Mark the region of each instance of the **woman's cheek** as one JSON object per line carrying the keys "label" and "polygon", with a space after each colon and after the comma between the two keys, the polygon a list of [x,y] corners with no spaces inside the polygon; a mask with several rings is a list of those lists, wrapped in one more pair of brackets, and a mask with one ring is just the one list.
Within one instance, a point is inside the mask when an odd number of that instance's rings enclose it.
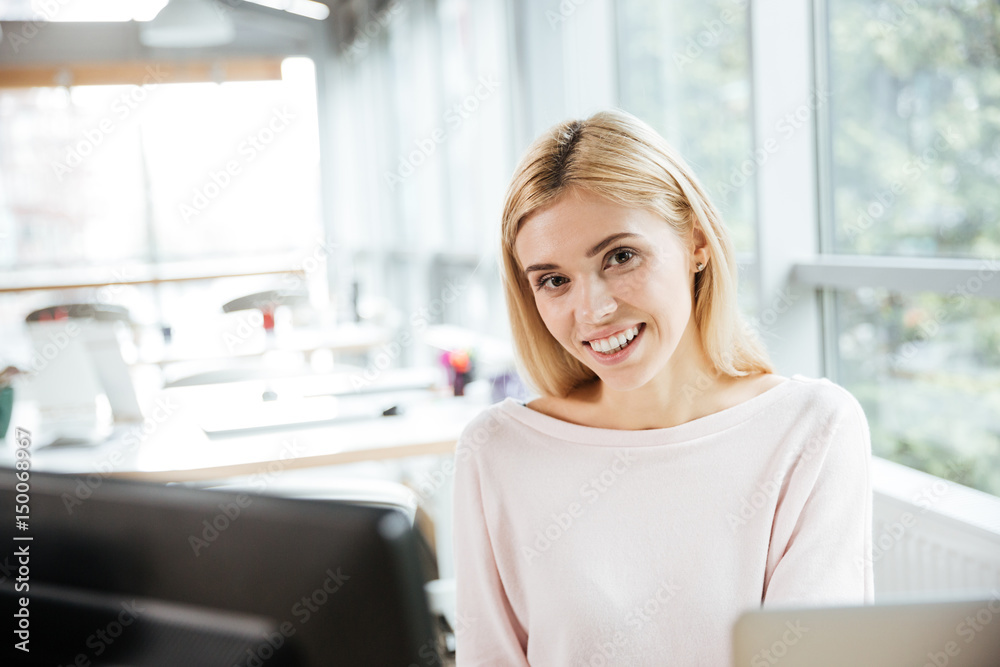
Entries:
{"label": "woman's cheek", "polygon": [[631,300],[634,296],[642,294],[647,287],[649,278],[648,274],[642,266],[621,276],[619,280],[617,293],[619,297]]}
{"label": "woman's cheek", "polygon": [[536,302],[536,307],[542,320],[550,334],[558,341],[564,340],[565,336],[563,331],[566,327],[563,314],[559,312],[558,305],[553,305],[551,301],[539,298]]}

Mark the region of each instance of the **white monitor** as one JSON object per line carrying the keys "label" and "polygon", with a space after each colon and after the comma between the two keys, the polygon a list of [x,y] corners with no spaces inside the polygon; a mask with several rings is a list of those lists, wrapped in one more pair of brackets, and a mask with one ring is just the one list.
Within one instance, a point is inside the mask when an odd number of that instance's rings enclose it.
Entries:
{"label": "white monitor", "polygon": [[63,441],[100,442],[109,435],[114,422],[142,421],[143,417],[127,365],[122,356],[116,329],[124,323],[90,318],[26,322],[33,349],[33,355],[23,387],[25,399],[34,401],[38,408],[41,429],[37,443],[42,444]]}

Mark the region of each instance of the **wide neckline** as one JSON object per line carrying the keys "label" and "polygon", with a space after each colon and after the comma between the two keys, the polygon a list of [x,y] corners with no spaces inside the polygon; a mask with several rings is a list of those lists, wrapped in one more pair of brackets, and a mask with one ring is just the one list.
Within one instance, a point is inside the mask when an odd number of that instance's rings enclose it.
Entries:
{"label": "wide neckline", "polygon": [[499,403],[500,409],[523,424],[552,437],[581,444],[604,446],[641,446],[659,444],[672,444],[696,439],[731,428],[743,422],[763,410],[790,395],[794,389],[805,383],[824,381],[795,374],[779,384],[743,402],[683,424],[665,428],[638,430],[610,429],[581,425],[541,413],[510,397]]}

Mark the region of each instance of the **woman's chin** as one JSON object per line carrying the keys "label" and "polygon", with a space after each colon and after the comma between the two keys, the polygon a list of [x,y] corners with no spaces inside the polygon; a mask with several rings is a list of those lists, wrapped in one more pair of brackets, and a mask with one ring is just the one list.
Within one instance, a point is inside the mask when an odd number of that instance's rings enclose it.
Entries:
{"label": "woman's chin", "polygon": [[650,378],[640,371],[632,370],[628,371],[620,370],[598,369],[592,369],[606,388],[616,392],[624,392],[636,390],[644,386],[649,382]]}

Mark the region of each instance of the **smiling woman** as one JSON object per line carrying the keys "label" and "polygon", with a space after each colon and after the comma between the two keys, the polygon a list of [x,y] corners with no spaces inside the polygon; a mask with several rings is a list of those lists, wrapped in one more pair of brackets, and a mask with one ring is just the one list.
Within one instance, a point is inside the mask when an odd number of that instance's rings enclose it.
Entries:
{"label": "smiling woman", "polygon": [[[530,147],[508,191],[502,226],[503,275],[515,346],[526,374],[544,396],[533,408],[566,417],[574,407],[604,407],[593,413],[605,425],[620,428],[666,427],[701,416],[715,404],[736,403],[775,384],[766,352],[742,320],[736,304],[736,266],[728,231],[691,170],[669,145],[647,126],[624,112],[604,112],[587,120],[560,124]],[[693,387],[703,396],[699,402],[688,400]],[[633,329],[638,343],[625,345]]]}
{"label": "smiling woman", "polygon": [[521,371],[541,395],[528,405],[509,398],[490,407],[466,427],[457,444],[454,508],[456,611],[469,622],[457,640],[457,665],[731,664],[731,625],[742,611],[763,605],[871,603],[873,596],[871,529],[870,439],[866,418],[854,396],[826,379],[775,376],[765,350],[741,319],[736,304],[736,268],[728,232],[694,175],[672,148],[644,123],[622,111],[608,111],[555,126],[530,146],[508,189],[501,234],[504,288]]}

